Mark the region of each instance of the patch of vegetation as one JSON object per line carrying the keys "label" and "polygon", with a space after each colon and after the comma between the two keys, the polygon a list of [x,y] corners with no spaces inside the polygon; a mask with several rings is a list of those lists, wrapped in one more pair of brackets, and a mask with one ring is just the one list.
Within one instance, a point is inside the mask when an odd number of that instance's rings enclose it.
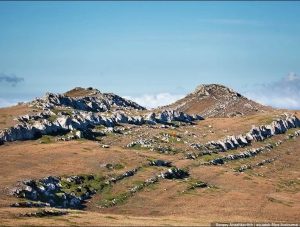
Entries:
{"label": "patch of vegetation", "polygon": [[51,109],[51,111],[57,115],[60,111],[60,110],[55,109]]}
{"label": "patch of vegetation", "polygon": [[112,168],[117,170],[125,168],[124,167],[124,166],[120,164],[114,164],[113,163]]}
{"label": "patch of vegetation", "polygon": [[220,189],[220,188],[216,186],[212,186],[212,187],[205,188],[205,190],[203,190],[203,193],[219,193]]}
{"label": "patch of vegetation", "polygon": [[5,121],[1,121],[0,124],[6,124],[6,122]]}
{"label": "patch of vegetation", "polygon": [[282,180],[279,184],[278,182],[278,187],[286,191],[292,192],[296,192],[300,191],[300,180],[296,179],[292,179],[290,180]]}
{"label": "patch of vegetation", "polygon": [[117,219],[117,218],[110,216],[105,216],[105,218],[112,219],[118,220]]}
{"label": "patch of vegetation", "polygon": [[246,176],[242,179],[247,180],[251,180],[253,179],[247,176]]}
{"label": "patch of vegetation", "polygon": [[130,147],[130,149],[139,150],[147,150],[150,148],[148,147],[143,147],[139,144],[134,145],[136,146]]}
{"label": "patch of vegetation", "polygon": [[201,156],[202,159],[207,162],[211,161],[217,158],[219,158],[221,157],[217,154],[211,153],[208,155]]}
{"label": "patch of vegetation", "polygon": [[106,128],[106,126],[102,125],[95,125],[95,127],[94,128],[98,130],[102,130]]}
{"label": "patch of vegetation", "polygon": [[86,96],[90,91],[91,90],[87,90],[84,88],[79,87],[75,88],[71,90],[66,92],[65,94],[69,97],[77,97]]}
{"label": "patch of vegetation", "polygon": [[157,189],[157,185],[155,184],[150,184],[146,187],[152,190],[156,190]]}
{"label": "patch of vegetation", "polygon": [[62,191],[65,192],[69,193],[73,192],[78,197],[79,197],[84,193],[88,191],[92,191],[94,190],[104,192],[104,193],[109,191],[111,186],[106,184],[105,183],[105,177],[103,177],[101,173],[99,173],[92,177],[92,175],[88,174],[81,174],[77,176],[81,179],[82,183],[70,182],[65,179],[61,180],[60,183],[62,186]]}
{"label": "patch of vegetation", "polygon": [[78,141],[81,145],[81,143],[89,141],[88,139],[84,138],[80,138],[75,140]]}
{"label": "patch of vegetation", "polygon": [[49,117],[48,120],[52,122],[54,122],[57,118],[57,116],[55,115],[53,115]]}
{"label": "patch of vegetation", "polygon": [[274,116],[264,116],[258,119],[258,124],[262,124],[267,125],[271,124],[272,122],[276,120],[275,118],[274,120]]}
{"label": "patch of vegetation", "polygon": [[157,210],[151,210],[150,213],[153,214],[157,214],[161,211]]}
{"label": "patch of vegetation", "polygon": [[168,196],[168,198],[172,200],[175,199],[175,196]]}
{"label": "patch of vegetation", "polygon": [[93,149],[89,148],[84,147],[83,150],[84,151],[93,151],[91,150]]}
{"label": "patch of vegetation", "polygon": [[139,185],[143,184],[144,182],[140,180],[135,180],[134,179],[133,184],[138,186]]}
{"label": "patch of vegetation", "polygon": [[284,203],[280,200],[270,197],[268,197],[268,201],[273,202],[279,203],[281,204]]}
{"label": "patch of vegetation", "polygon": [[97,204],[104,207],[108,207],[116,205],[120,205],[126,203],[127,198],[131,196],[132,194],[129,192],[124,192],[117,195],[106,194],[104,195],[105,201],[98,201]]}
{"label": "patch of vegetation", "polygon": [[43,144],[47,144],[55,142],[54,139],[54,137],[50,135],[42,135],[42,136],[39,140],[38,139],[39,143]]}
{"label": "patch of vegetation", "polygon": [[169,140],[170,143],[175,143],[173,142],[178,143],[184,143],[185,140],[181,138],[177,137],[170,137]]}

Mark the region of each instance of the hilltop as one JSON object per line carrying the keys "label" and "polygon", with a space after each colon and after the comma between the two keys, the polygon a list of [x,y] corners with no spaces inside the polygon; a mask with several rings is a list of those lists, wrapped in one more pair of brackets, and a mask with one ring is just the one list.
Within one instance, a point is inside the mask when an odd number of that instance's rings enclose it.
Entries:
{"label": "hilltop", "polygon": [[105,112],[112,109],[130,109],[145,110],[145,108],[130,100],[125,99],[119,96],[112,93],[102,93],[97,89],[91,87],[87,88],[77,87],[63,94],[58,94],[48,93],[42,98],[37,98],[29,103],[31,107],[33,106],[42,109],[52,109],[56,107],[73,108],[73,109],[89,111],[98,112]]}
{"label": "hilltop", "polygon": [[194,91],[183,98],[179,100],[174,103],[162,108],[169,108],[191,114],[198,114],[204,117],[234,117],[246,115],[251,115],[259,113],[267,113],[273,111],[274,109],[270,107],[264,106],[251,100],[250,100],[232,89],[222,85],[214,84],[203,84],[196,87]]}

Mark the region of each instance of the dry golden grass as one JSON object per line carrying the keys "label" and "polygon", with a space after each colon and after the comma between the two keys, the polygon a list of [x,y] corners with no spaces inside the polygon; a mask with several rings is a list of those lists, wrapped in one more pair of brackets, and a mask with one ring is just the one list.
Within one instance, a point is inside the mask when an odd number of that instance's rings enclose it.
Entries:
{"label": "dry golden grass", "polygon": [[[150,129],[145,126],[132,128],[131,136],[122,134],[110,134],[99,141],[78,140],[40,144],[39,140],[11,142],[0,146],[0,183],[0,225],[10,226],[29,225],[39,226],[46,225],[65,226],[134,225],[141,226],[148,225],[155,226],[162,225],[193,226],[208,225],[213,222],[299,222],[300,212],[300,177],[299,172],[300,150],[300,138],[288,140],[281,145],[269,151],[265,151],[255,157],[228,162],[221,166],[204,166],[199,164],[203,157],[196,160],[183,159],[183,153],[172,155],[161,154],[147,149],[129,149],[122,148],[136,136],[147,133],[147,138],[167,133],[177,135],[184,135],[183,139],[203,143],[213,140],[217,140],[228,135],[237,135],[248,132],[253,125],[268,124],[283,112],[278,111],[273,113],[239,117],[240,118],[215,118],[196,122],[196,124],[176,129]],[[100,194],[94,195],[92,199],[88,200],[84,211],[70,211],[68,215],[57,217],[38,218],[32,217],[23,218],[14,216],[15,214],[36,211],[36,208],[10,208],[9,203],[18,202],[17,198],[7,195],[11,189],[20,181],[27,179],[38,179],[51,175],[73,175],[85,173],[100,173],[104,175],[122,173],[137,167],[143,167],[133,176],[116,183],[109,192],[112,196],[126,191],[131,187],[166,170],[166,167],[148,167],[148,159],[159,159],[172,162],[173,166],[181,168],[189,167],[190,176],[188,180],[176,180],[160,179],[158,183],[151,185],[136,193],[123,204],[100,210],[97,205],[104,195]],[[31,108],[17,106],[10,108],[0,108],[0,114],[8,114],[2,117],[0,121],[5,118],[7,122],[6,127],[12,123],[9,119],[30,112]],[[274,162],[247,170],[243,173],[234,172],[233,169],[244,164],[253,165],[265,159],[272,158],[281,155]],[[199,180],[208,183],[212,188],[200,188],[182,193],[189,185],[192,180]],[[275,142],[287,135],[277,135],[264,142],[253,143],[253,147],[259,147],[271,142]],[[125,168],[110,170],[102,166],[107,163],[120,164]],[[183,142],[174,142],[170,146],[195,151]],[[217,154],[220,156],[239,152],[243,149]],[[111,144],[109,149],[102,148],[100,144]]]}
{"label": "dry golden grass", "polygon": [[[95,141],[80,141],[60,142],[49,144],[40,144],[35,141],[18,142],[8,143],[1,147],[1,178],[2,186],[0,215],[2,224],[7,225],[95,225],[144,225],[207,225],[212,222],[241,221],[245,222],[264,221],[287,221],[294,222],[298,220],[300,208],[300,186],[296,183],[300,182],[298,169],[300,152],[298,139],[294,141],[287,141],[280,147],[245,161],[249,164],[254,164],[264,159],[280,154],[280,158],[272,163],[240,173],[233,172],[232,169],[238,165],[242,165],[245,160],[230,162],[223,166],[197,166],[194,160],[182,160],[180,155],[163,155],[146,150],[138,151],[112,147],[108,149],[102,149]],[[36,179],[51,175],[74,175],[80,173],[90,173],[101,172],[105,174],[113,173],[100,165],[106,163],[121,163],[127,169],[116,170],[112,172],[123,172],[137,166],[143,166],[147,161],[147,157],[151,157],[171,161],[178,167],[190,167],[190,178],[203,180],[213,187],[193,190],[187,193],[180,194],[189,185],[183,180],[172,180],[162,179],[151,187],[146,188],[128,199],[125,204],[103,209],[99,209],[94,205],[101,195],[96,195],[87,202],[87,211],[77,211],[65,216],[49,218],[15,218],[12,214],[26,212],[33,212],[35,209],[20,209],[5,207],[10,203],[18,201],[13,197],[5,196],[4,187],[12,187],[20,180],[32,178]],[[159,173],[164,167],[147,168],[143,171],[139,171],[135,176],[117,183],[109,193],[118,194],[137,182],[142,181]],[[295,181],[296,186],[285,186],[285,182]],[[264,174],[263,178],[257,174]],[[287,149],[293,152],[286,153]]]}
{"label": "dry golden grass", "polygon": [[93,91],[84,88],[78,87],[66,92],[65,94],[69,97],[80,97],[87,96]]}
{"label": "dry golden grass", "polygon": [[0,130],[11,127],[19,123],[18,121],[13,120],[13,119],[22,115],[26,115],[27,114],[32,113],[33,108],[30,108],[25,105],[26,106],[21,105],[17,105],[15,106],[3,108],[0,108]]}

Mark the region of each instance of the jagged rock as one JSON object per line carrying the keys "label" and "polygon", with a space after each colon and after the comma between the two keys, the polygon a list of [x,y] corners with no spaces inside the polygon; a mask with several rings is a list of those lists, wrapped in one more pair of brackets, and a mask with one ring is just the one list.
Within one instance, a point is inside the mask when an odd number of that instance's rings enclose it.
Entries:
{"label": "jagged rock", "polygon": [[244,172],[244,170],[251,169],[251,166],[249,165],[245,165],[241,166],[238,170],[240,172]]}
{"label": "jagged rock", "polygon": [[158,160],[154,161],[149,161],[149,165],[152,166],[164,166],[171,167],[172,166],[171,162],[166,162],[161,160]]}
{"label": "jagged rock", "polygon": [[168,171],[164,172],[163,172],[159,175],[157,176],[163,178],[171,179],[175,178],[176,179],[180,179],[185,178],[189,176],[188,172],[182,170],[178,168],[172,168],[168,169]]}
{"label": "jagged rock", "polygon": [[118,113],[120,112],[117,113],[114,115],[113,116],[115,122],[122,123],[128,123],[128,117],[126,116],[122,113]]}
{"label": "jagged rock", "polygon": [[[281,134],[286,132],[290,128],[300,127],[300,120],[294,115],[286,116],[286,119],[282,119],[274,121],[269,125],[263,125],[258,127],[254,126],[252,128],[246,135],[240,135],[236,137],[234,136],[229,136],[216,142],[212,141],[209,142],[204,145],[208,150],[225,151],[235,149],[239,147],[250,146],[252,141],[263,141],[267,138],[271,137],[277,134]],[[276,146],[281,143],[277,142]]]}
{"label": "jagged rock", "polygon": [[81,131],[77,131],[75,134],[77,138],[83,138],[83,132]]}
{"label": "jagged rock", "polygon": [[199,156],[197,154],[193,153],[186,153],[185,155],[185,159],[195,159]]}
{"label": "jagged rock", "polygon": [[132,142],[128,144],[127,143],[126,147],[133,147],[138,143],[134,142]]}
{"label": "jagged rock", "polygon": [[152,125],[156,124],[156,115],[153,111],[152,113],[149,113],[145,118],[145,122]]}
{"label": "jagged rock", "polygon": [[[201,116],[197,115],[191,115],[185,114],[182,112],[181,112],[174,110],[163,110],[162,112],[158,114],[155,120],[155,121],[159,123],[166,124],[171,123],[171,121],[181,121],[188,122],[196,120],[203,120],[203,118]],[[152,117],[153,119],[153,116]]]}
{"label": "jagged rock", "polygon": [[15,126],[10,128],[11,129],[4,130],[0,132],[0,140],[5,141],[11,141],[20,140],[33,139],[36,131],[30,124],[24,123],[23,124],[19,124]]}
{"label": "jagged rock", "polygon": [[[89,111],[104,112],[109,110],[112,106],[116,106],[125,108],[128,107],[140,110],[144,110],[145,108],[132,101],[128,100],[116,95],[111,93],[107,93],[103,94],[97,89],[92,89],[89,96],[79,97],[71,97],[67,96],[68,92],[65,94],[58,94],[46,93],[43,98],[37,98],[29,103],[31,106],[35,106],[42,109],[51,109],[58,106],[63,107],[67,107],[80,110]],[[77,90],[83,90],[81,87]],[[76,91],[76,88],[74,90]]]}
{"label": "jagged rock", "polygon": [[[96,125],[103,125],[107,127],[107,132],[111,131],[115,133],[121,133],[112,128],[118,123],[126,123],[140,125],[147,123],[163,122],[166,123],[170,122],[174,120],[183,120],[188,122],[190,121],[202,119],[200,116],[187,115],[177,111],[170,111],[164,110],[159,118],[155,118],[155,113],[150,113],[150,120],[145,119],[141,116],[127,116],[122,113],[116,113],[111,116],[106,118],[95,114],[91,112],[87,112],[74,110],[71,115],[66,114],[59,114],[62,116],[57,116],[55,120],[52,122],[47,119],[43,119],[39,121],[36,121],[32,124],[26,122],[15,126],[3,131],[0,131],[0,141],[4,141],[27,140],[32,139],[38,134],[42,134],[42,135],[55,133],[61,130],[69,131],[74,130],[87,131],[89,127],[93,127]],[[74,138],[65,139],[61,138],[61,140],[69,140]],[[44,117],[49,115],[43,114]],[[77,138],[81,138],[80,134]],[[56,101],[59,103],[61,101]]]}

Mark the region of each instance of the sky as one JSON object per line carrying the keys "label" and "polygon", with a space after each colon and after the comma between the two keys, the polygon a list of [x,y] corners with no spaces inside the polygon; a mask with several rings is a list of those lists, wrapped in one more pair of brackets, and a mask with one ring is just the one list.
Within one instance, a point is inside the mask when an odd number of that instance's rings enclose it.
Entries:
{"label": "sky", "polygon": [[94,87],[103,92],[110,92],[133,100],[149,108],[168,104],[192,92],[198,85],[212,83],[225,85],[250,98],[263,104],[275,107],[300,109],[300,74],[300,1],[229,1],[213,1],[208,2],[200,1],[150,1],[133,2],[121,1],[53,1],[28,1],[0,1],[0,107],[10,106],[22,101],[29,101],[37,97],[42,97],[46,92],[63,93],[76,87]]}

